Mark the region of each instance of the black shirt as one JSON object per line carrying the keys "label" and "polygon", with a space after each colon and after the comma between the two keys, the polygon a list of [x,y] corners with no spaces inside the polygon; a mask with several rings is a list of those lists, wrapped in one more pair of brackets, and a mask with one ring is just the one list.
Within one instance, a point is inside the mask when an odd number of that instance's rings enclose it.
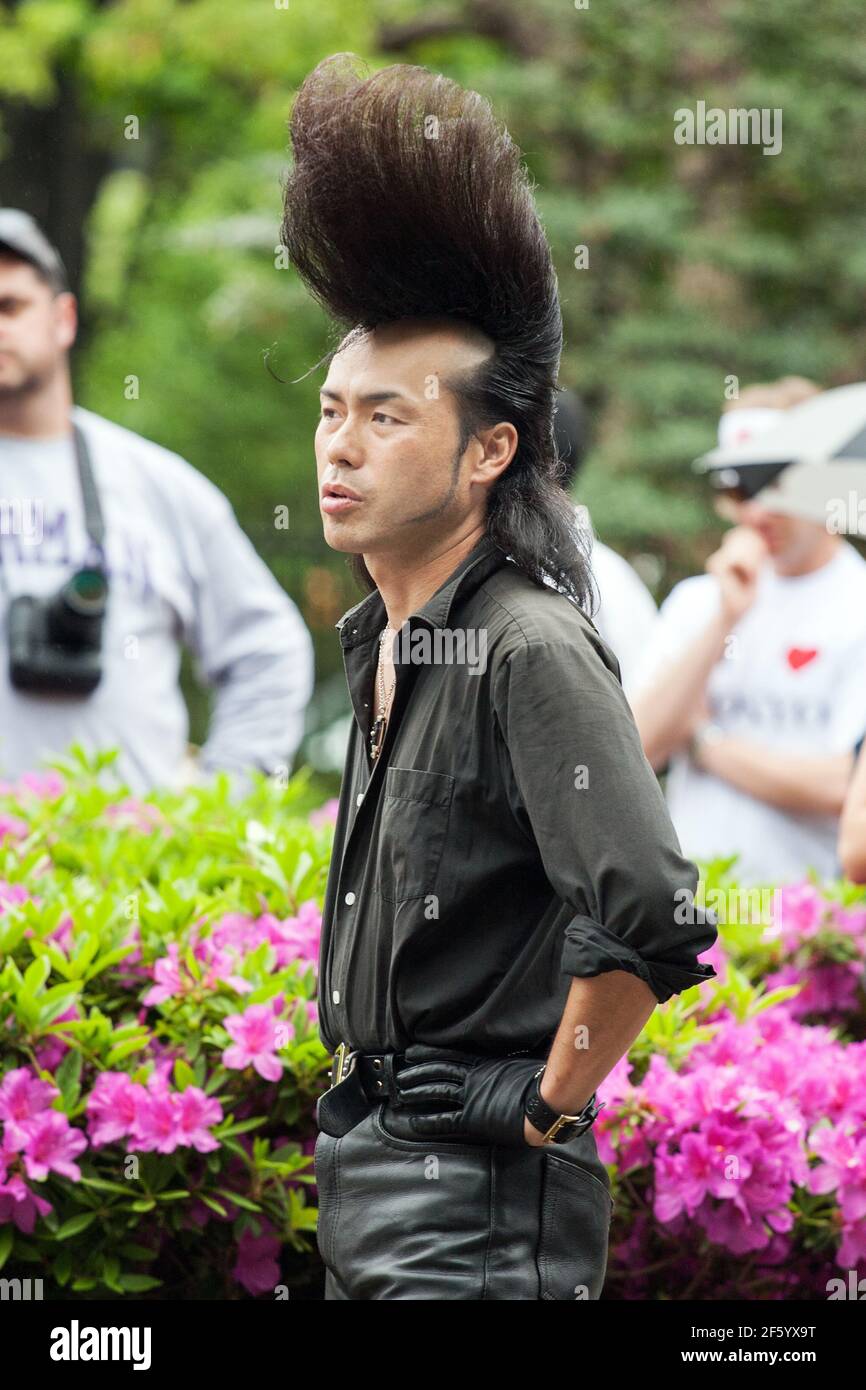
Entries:
{"label": "black shirt", "polygon": [[646,758],[620,682],[618,661],[578,606],[553,587],[536,585],[485,536],[423,607],[409,618],[395,640],[395,689],[385,743],[375,765],[368,754],[379,637],[388,617],[377,589],[348,611],[338,624],[353,714],[325,901],[319,963],[320,1036],[331,1053],[341,1041],[365,1051],[401,1051],[412,1042],[495,1055],[547,1046],[557,1031],[573,976],[592,976],[617,968],[636,973],[661,1001],[717,973],[695,958],[717,939],[715,915],[693,905],[698,869],[683,856],[657,779]]}

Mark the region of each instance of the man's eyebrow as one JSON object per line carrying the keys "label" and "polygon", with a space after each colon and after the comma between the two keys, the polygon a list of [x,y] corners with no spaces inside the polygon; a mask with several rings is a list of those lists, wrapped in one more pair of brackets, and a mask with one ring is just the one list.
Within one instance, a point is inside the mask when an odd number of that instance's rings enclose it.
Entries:
{"label": "man's eyebrow", "polygon": [[[399,400],[411,406],[415,403],[399,390],[386,388],[378,391],[367,393],[358,397],[361,404],[382,403],[391,400]],[[320,389],[320,395],[339,402],[343,404],[343,398],[340,393],[324,387]]]}

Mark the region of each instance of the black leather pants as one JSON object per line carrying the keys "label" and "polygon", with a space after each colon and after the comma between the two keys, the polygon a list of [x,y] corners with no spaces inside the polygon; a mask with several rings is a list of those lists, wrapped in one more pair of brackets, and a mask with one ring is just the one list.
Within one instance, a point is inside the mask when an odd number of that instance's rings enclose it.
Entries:
{"label": "black leather pants", "polygon": [[565,1144],[521,1149],[475,1143],[397,1137],[401,1119],[389,1102],[373,1104],[368,1115],[339,1139],[321,1131],[316,1144],[314,1160],[319,1203],[318,1246],[326,1267],[325,1299],[598,1300],[604,1283],[612,1205],[607,1172],[599,1156],[592,1130]]}

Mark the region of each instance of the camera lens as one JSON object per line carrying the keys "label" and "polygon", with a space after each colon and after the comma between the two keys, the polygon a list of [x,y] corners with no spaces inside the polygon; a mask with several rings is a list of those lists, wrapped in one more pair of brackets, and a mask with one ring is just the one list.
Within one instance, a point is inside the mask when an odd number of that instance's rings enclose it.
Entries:
{"label": "camera lens", "polygon": [[107,582],[105,574],[101,571],[93,569],[82,569],[72,576],[63,592],[66,603],[75,611],[89,616],[96,611],[103,611],[107,590]]}
{"label": "camera lens", "polygon": [[101,569],[83,567],[69,578],[48,607],[47,617],[50,640],[59,645],[97,648],[100,642],[102,621],[105,613],[108,590],[107,576]]}

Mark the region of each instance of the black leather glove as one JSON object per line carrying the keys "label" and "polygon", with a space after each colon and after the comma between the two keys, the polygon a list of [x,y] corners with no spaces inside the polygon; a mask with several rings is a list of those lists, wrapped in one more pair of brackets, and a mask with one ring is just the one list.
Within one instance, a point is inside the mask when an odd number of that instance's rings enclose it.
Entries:
{"label": "black leather glove", "polygon": [[534,1075],[544,1063],[544,1058],[523,1056],[468,1059],[437,1049],[413,1044],[405,1052],[407,1065],[395,1074],[400,1106],[411,1107],[404,1112],[405,1120],[417,1138],[439,1137],[458,1141],[464,1139],[518,1148],[531,1148],[525,1137],[524,1102]]}

